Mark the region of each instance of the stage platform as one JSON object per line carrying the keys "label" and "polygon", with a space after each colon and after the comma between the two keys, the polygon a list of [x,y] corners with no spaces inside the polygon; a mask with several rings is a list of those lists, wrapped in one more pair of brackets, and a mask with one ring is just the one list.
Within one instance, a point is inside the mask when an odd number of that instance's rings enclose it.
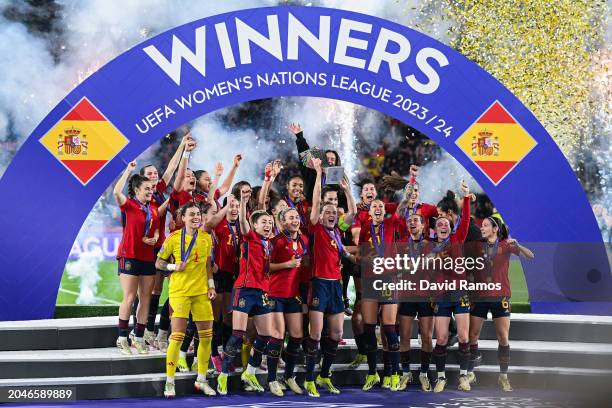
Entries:
{"label": "stage platform", "polygon": [[[0,386],[32,386],[67,385],[76,387],[78,399],[113,399],[139,397],[158,397],[163,394],[165,355],[154,349],[147,355],[123,356],[114,346],[116,335],[116,316],[0,323]],[[578,395],[596,395],[603,390],[612,374],[612,317],[513,314],[511,326],[511,362],[509,376],[516,391],[511,396],[523,395],[523,392],[547,389]],[[482,362],[476,371],[478,382],[474,389],[495,392],[498,373],[497,358],[497,343],[492,323],[489,319],[485,325],[481,342]],[[349,387],[361,384],[367,372],[366,364],[355,370],[347,369],[356,352],[349,317],[345,321],[345,345],[340,346],[336,364],[333,368],[333,381],[341,387]],[[190,395],[194,393],[193,387],[194,373],[177,373],[177,395]],[[449,390],[455,390],[458,371],[456,346],[449,350],[448,366]],[[229,390],[239,390],[239,373],[230,377]],[[419,344],[415,337],[412,341],[413,361],[418,361]],[[409,387],[411,396],[419,392],[416,384]],[[300,366],[297,371],[300,382],[304,374]],[[265,383],[265,371],[260,371],[260,381]],[[432,363],[430,377],[435,376]],[[468,398],[473,394],[459,394]]]}

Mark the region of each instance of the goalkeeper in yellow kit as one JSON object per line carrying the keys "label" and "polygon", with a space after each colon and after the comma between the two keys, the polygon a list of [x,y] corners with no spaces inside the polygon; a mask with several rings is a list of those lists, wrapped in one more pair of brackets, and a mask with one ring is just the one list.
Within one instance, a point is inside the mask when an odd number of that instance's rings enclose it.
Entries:
{"label": "goalkeeper in yellow kit", "polygon": [[199,228],[202,223],[202,215],[197,204],[191,202],[180,208],[178,215],[182,220],[184,227],[171,233],[166,239],[155,264],[158,269],[170,272],[169,287],[169,303],[173,313],[171,323],[172,331],[167,352],[166,367],[166,381],[164,395],[168,398],[175,397],[175,384],[174,380],[180,348],[183,341],[190,312],[196,325],[199,337],[198,356],[198,374],[194,387],[210,397],[217,394],[209,385],[206,377],[211,351],[213,314],[211,301],[216,297],[211,260],[212,240],[208,233]]}

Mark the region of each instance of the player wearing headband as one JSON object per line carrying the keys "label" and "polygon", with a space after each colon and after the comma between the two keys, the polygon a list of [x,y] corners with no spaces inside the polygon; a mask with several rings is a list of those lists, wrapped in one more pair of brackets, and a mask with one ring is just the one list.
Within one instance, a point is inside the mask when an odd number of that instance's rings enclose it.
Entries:
{"label": "player wearing headband", "polygon": [[[257,332],[257,337],[253,345],[253,353],[249,360],[248,366],[241,376],[242,381],[247,385],[260,392],[265,391],[259,383],[255,375],[256,369],[260,366],[263,353],[267,350],[268,361],[271,367],[275,367],[274,361],[279,359],[282,343],[282,337],[272,331],[272,318],[266,293],[269,285],[270,251],[270,244],[269,239],[272,233],[273,221],[271,216],[265,211],[255,211],[248,221],[246,216],[247,204],[250,198],[250,192],[243,192],[240,201],[240,226],[243,233],[242,253],[240,260],[240,272],[236,280],[232,294],[232,335],[225,346],[222,371],[219,375],[217,389],[221,395],[227,395],[227,380],[231,363],[241,350],[241,346],[245,335],[249,316],[252,315]],[[275,389],[275,384],[270,386]]]}
{"label": "player wearing headband", "polygon": [[[459,362],[460,366],[459,391],[470,391],[470,386],[467,377],[467,370],[470,357],[468,333],[469,329],[469,300],[466,292],[462,290],[441,290],[434,307],[436,343],[433,353],[437,371],[437,381],[433,392],[442,392],[446,385],[445,370],[450,319],[453,314],[457,323],[457,329],[459,340]],[[468,232],[470,216],[470,198],[468,186],[462,181],[460,186],[464,197],[460,224],[453,234],[453,226],[450,218],[438,217],[435,223],[435,238],[428,246],[425,252],[428,258],[441,258],[440,264],[462,257],[462,245],[465,241]],[[454,269],[441,269],[435,267],[434,275],[438,284],[446,281],[458,283],[465,279],[465,272],[459,273]]]}
{"label": "player wearing headband", "polygon": [[[340,268],[343,255],[355,258],[346,252],[342,243],[341,235],[336,226],[338,220],[337,207],[331,204],[321,203],[321,181],[322,171],[320,159],[314,159],[313,163],[317,176],[314,187],[313,202],[310,218],[310,231],[313,241],[311,246],[314,262],[312,269],[314,278],[311,283],[311,295],[309,301],[310,334],[305,341],[306,365],[306,378],[303,386],[311,397],[319,397],[315,384],[314,371],[319,344],[322,343],[323,360],[321,366],[321,373],[316,379],[316,384],[327,388],[330,393],[339,394],[340,392],[331,382],[330,369],[336,354],[339,342],[342,338],[344,309],[342,296],[341,277]],[[346,179],[339,184],[347,198],[348,212],[345,217],[345,221],[350,224],[356,212],[356,207]],[[321,340],[321,334],[323,330],[323,321],[326,314],[329,335]]]}
{"label": "player wearing headband", "polygon": [[[507,374],[510,357],[509,335],[510,321],[510,301],[511,291],[508,273],[510,256],[514,254],[518,256],[533,259],[534,255],[529,249],[519,244],[516,240],[508,238],[508,229],[499,217],[488,217],[483,220],[481,228],[483,239],[480,249],[480,254],[484,259],[484,269],[476,270],[475,283],[500,284],[500,290],[481,290],[474,293],[476,301],[472,303],[472,308],[470,314],[470,328],[469,332],[470,346],[470,351],[473,357],[478,354],[478,341],[483,324],[487,318],[489,311],[491,312],[498,341],[498,359],[500,370],[498,382],[504,392],[508,392],[513,390],[510,384]],[[473,364],[468,368],[468,378],[471,384],[476,382]]]}
{"label": "player wearing headband", "polygon": [[[204,231],[199,229],[202,221],[199,205],[193,203],[189,203],[180,208],[178,215],[181,219],[183,227],[169,235],[157,258],[156,267],[161,270],[170,272],[169,285],[169,296],[170,306],[173,310],[172,321],[172,332],[166,358],[166,381],[164,395],[168,398],[175,397],[175,384],[174,377],[179,356],[179,349],[184,339],[188,319],[191,314],[197,328],[200,342],[198,348],[198,374],[194,387],[208,396],[216,395],[215,391],[209,386],[206,377],[211,349],[213,315],[211,302],[216,296],[214,285],[210,256],[212,247],[212,241],[210,235]],[[175,263],[170,264],[172,258]]]}
{"label": "player wearing headband", "polygon": [[[361,302],[361,312],[363,317],[364,327],[362,339],[367,358],[369,371],[362,389],[367,391],[380,382],[380,377],[376,371],[377,355],[377,342],[375,330],[378,320],[380,307],[381,322],[382,330],[386,339],[391,372],[389,388],[393,391],[398,391],[400,379],[399,375],[400,351],[399,338],[395,326],[398,307],[395,297],[386,291],[382,293],[370,289],[372,275],[362,277],[368,285],[368,290]],[[362,224],[358,241],[361,251],[368,256],[379,257],[385,257],[385,247],[394,243],[399,220],[397,214],[385,219],[385,205],[382,200],[373,199],[369,207],[369,220]]]}
{"label": "player wearing headband", "polygon": [[[281,231],[272,241],[271,270],[270,280],[269,297],[272,313],[274,331],[284,338],[285,331],[289,332],[289,337],[286,349],[285,382],[290,389],[297,394],[303,394],[302,390],[297,383],[293,372],[303,339],[302,322],[302,301],[299,292],[300,271],[303,259],[308,253],[308,239],[300,233],[300,219],[297,210],[291,208],[287,208],[280,211],[278,218]],[[276,380],[269,377],[268,382]],[[283,390],[278,390],[281,396]],[[269,371],[271,362],[268,362]]]}
{"label": "player wearing headband", "polygon": [[[151,292],[155,276],[155,261],[154,248],[159,236],[159,220],[156,206],[151,204],[154,188],[153,183],[143,176],[136,174],[127,179],[136,166],[136,162],[131,162],[119,179],[113,190],[114,196],[120,208],[122,217],[123,234],[117,252],[119,278],[123,292],[123,299],[119,309],[118,338],[116,344],[123,354],[131,354],[127,334],[130,312],[137,294],[141,300],[137,310],[137,321],[135,329],[135,340],[133,344],[136,348],[139,354],[147,354],[148,350],[143,338],[146,323]],[[123,195],[123,188],[128,181],[128,196]]]}

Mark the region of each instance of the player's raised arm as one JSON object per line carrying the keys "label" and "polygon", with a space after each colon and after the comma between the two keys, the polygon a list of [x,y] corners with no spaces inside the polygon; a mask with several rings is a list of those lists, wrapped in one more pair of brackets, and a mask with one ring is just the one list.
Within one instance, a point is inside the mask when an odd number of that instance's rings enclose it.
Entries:
{"label": "player's raised arm", "polygon": [[[237,154],[234,158],[232,167],[228,175],[221,186],[218,188],[221,196],[227,193],[231,187],[234,177],[242,159],[242,154]],[[211,190],[214,197],[215,190]]]}
{"label": "player's raised arm", "polygon": [[310,220],[313,225],[317,224],[319,221],[321,208],[321,183],[322,173],[321,160],[316,157],[313,161],[313,166],[316,172],[316,178],[313,190],[312,203],[312,207],[311,211]]}
{"label": "player's raised arm", "polygon": [[345,176],[340,183],[340,187],[344,192],[347,202],[348,211],[344,217],[344,222],[348,224],[352,223],[357,213],[356,203],[352,195],[349,184],[348,180]]}
{"label": "player's raised arm", "polygon": [[214,177],[212,181],[209,189],[209,193],[207,198],[208,202],[212,204],[215,203],[216,193],[221,175],[223,174],[223,166],[221,162],[217,162],[215,166],[215,170]]}
{"label": "player's raised arm", "polygon": [[250,192],[241,191],[240,206],[239,218],[240,226],[243,234],[247,234],[250,230],[250,224],[247,218],[247,205],[249,201],[251,194]]}
{"label": "player's raised arm", "polygon": [[469,230],[470,216],[470,195],[469,188],[463,179],[461,182],[460,188],[463,195],[464,196],[462,209],[461,220],[460,224],[457,229],[456,234],[460,242],[465,242]]}
{"label": "player's raised arm", "polygon": [[113,194],[119,206],[123,206],[127,200],[127,198],[123,192],[123,190],[131,173],[136,167],[136,161],[130,162],[125,170],[117,182],[113,190]]}
{"label": "player's raised arm", "polygon": [[188,164],[191,152],[195,149],[196,145],[195,141],[192,139],[185,144],[184,150],[181,157],[180,163],[178,167],[177,174],[173,186],[176,191],[181,191],[183,183],[188,166]]}
{"label": "player's raised arm", "polygon": [[[210,218],[208,222],[206,222],[205,226],[211,230],[215,228],[226,216],[230,206],[230,203],[235,199],[233,195],[230,195],[227,199],[226,205]],[[217,204],[212,204],[215,205]]]}
{"label": "player's raised arm", "polygon": [[184,150],[186,143],[193,140],[189,131],[182,139],[176,151],[172,157],[162,177],[162,179],[167,186],[169,182],[177,168],[181,159],[182,154]]}

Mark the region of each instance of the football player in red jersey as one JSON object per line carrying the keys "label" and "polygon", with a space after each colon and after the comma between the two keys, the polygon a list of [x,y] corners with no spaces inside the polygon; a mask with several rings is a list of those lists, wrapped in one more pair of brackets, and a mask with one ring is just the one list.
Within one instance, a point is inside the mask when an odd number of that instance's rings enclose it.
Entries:
{"label": "football player in red jersey", "polygon": [[[286,349],[285,382],[290,389],[297,394],[303,394],[302,390],[297,383],[293,372],[297,359],[300,346],[303,340],[302,323],[302,300],[299,293],[300,273],[301,265],[304,258],[308,253],[308,238],[301,234],[299,213],[295,209],[285,208],[279,212],[278,219],[281,232],[272,240],[272,245],[270,285],[268,294],[272,310],[273,326],[276,333],[283,337],[287,328],[289,338]],[[277,380],[274,378],[268,378],[268,382]],[[271,362],[268,362],[269,371]]]}
{"label": "football player in red jersey", "polygon": [[[361,302],[361,309],[364,325],[362,340],[367,357],[369,372],[362,390],[367,391],[380,382],[380,378],[376,371],[377,349],[377,342],[375,330],[379,315],[379,305],[381,314],[381,325],[386,339],[387,345],[385,352],[388,356],[390,363],[389,367],[391,371],[384,374],[389,378],[389,387],[393,392],[398,390],[400,378],[398,374],[400,358],[399,351],[400,346],[398,334],[395,327],[398,306],[395,297],[385,291],[376,291],[371,287],[373,281],[372,276],[362,276],[369,287]],[[372,251],[372,256],[385,257],[385,244],[394,244],[396,232],[399,222],[399,217],[395,214],[385,220],[385,203],[381,200],[375,199],[370,203],[369,214],[370,220],[361,224],[361,229],[357,244],[361,246],[361,250],[368,254]]]}
{"label": "football player in red jersey", "polygon": [[[312,270],[314,277],[311,282],[311,293],[309,304],[310,333],[304,343],[306,356],[306,379],[303,386],[311,397],[318,397],[319,394],[315,385],[314,370],[319,343],[322,343],[323,359],[321,373],[316,379],[316,384],[325,387],[331,393],[336,394],[340,392],[331,382],[330,369],[336,354],[339,341],[341,340],[343,331],[344,309],[341,280],[341,265],[342,257],[346,256],[354,260],[354,256],[347,253],[343,245],[340,231],[336,227],[338,219],[337,207],[331,204],[321,202],[321,181],[322,171],[320,159],[314,159],[313,166],[317,174],[313,192],[313,204],[310,216],[309,232],[313,240],[311,247],[314,262]],[[346,179],[339,184],[346,195],[348,210],[344,222],[351,223],[356,213],[356,207]],[[321,335],[323,328],[323,321],[326,314],[329,334],[321,342]]]}
{"label": "football player in red jersey", "polygon": [[309,203],[303,196],[304,190],[304,181],[300,175],[293,175],[288,179],[286,187],[287,193],[284,197],[285,202],[292,208],[294,208],[299,212],[300,217],[302,232],[306,231],[308,219]]}
{"label": "football player in red jersey", "polygon": [[[478,353],[478,341],[483,324],[491,310],[498,342],[498,359],[500,370],[498,382],[504,392],[508,392],[513,390],[508,379],[507,373],[510,357],[509,335],[510,321],[510,300],[511,292],[508,274],[510,257],[512,254],[530,259],[534,258],[533,252],[520,244],[515,240],[508,237],[508,229],[499,217],[489,217],[482,220],[481,233],[484,240],[481,245],[480,254],[484,260],[484,268],[476,271],[475,281],[479,283],[500,284],[500,290],[488,290],[476,291],[477,300],[472,303],[472,308],[470,312],[470,327],[469,331],[470,349],[473,359]],[[473,364],[468,369],[468,378],[471,384],[476,382]]]}
{"label": "football player in red jersey", "polygon": [[[438,377],[433,392],[443,392],[447,382],[445,374],[445,370],[450,319],[453,314],[457,324],[457,331],[459,339],[459,361],[460,365],[459,390],[464,391],[470,391],[470,386],[467,377],[467,370],[470,357],[468,333],[469,329],[469,299],[465,290],[439,290],[434,308],[435,321],[434,326],[436,337],[436,345],[433,352]],[[449,259],[455,259],[463,257],[462,246],[466,239],[469,227],[470,217],[470,196],[468,186],[462,181],[460,187],[464,197],[460,225],[453,234],[453,224],[449,218],[437,217],[435,224],[435,239],[429,243],[425,251],[428,258],[441,258],[444,263]],[[454,282],[458,287],[461,281],[465,281],[465,273],[453,270],[435,268],[433,272],[436,283]]]}
{"label": "football player in red jersey", "polygon": [[[241,350],[241,346],[246,332],[249,315],[254,315],[253,319],[257,330],[257,337],[253,345],[253,354],[249,359],[248,365],[241,377],[242,381],[257,391],[263,392],[263,388],[259,383],[255,375],[255,370],[260,366],[263,353],[267,350],[268,361],[271,362],[270,367],[276,367],[274,361],[279,359],[282,343],[282,337],[273,332],[271,310],[268,303],[267,293],[269,282],[270,252],[270,244],[269,239],[272,233],[273,221],[271,216],[267,212],[259,210],[254,212],[248,221],[246,208],[251,193],[241,192],[239,224],[243,234],[242,251],[240,261],[240,272],[236,280],[232,294],[232,335],[224,347],[223,372],[219,374],[217,390],[222,395],[227,395],[227,379],[232,361]],[[268,384],[275,395],[282,395],[282,390],[279,383]]]}
{"label": "football player in red jersey", "polygon": [[[141,300],[137,312],[137,320],[134,345],[140,354],[146,354],[148,350],[143,338],[148,312],[148,307],[155,274],[155,259],[154,248],[159,236],[159,220],[156,206],[151,204],[154,188],[153,183],[143,176],[136,174],[127,179],[136,166],[136,162],[131,162],[115,185],[113,193],[122,213],[123,235],[118,248],[117,257],[119,264],[119,275],[123,293],[123,299],[119,312],[119,317],[117,347],[125,354],[131,354],[127,336],[127,329],[131,307],[137,294]],[[128,197],[122,191],[128,181]]]}
{"label": "football player in red jersey", "polygon": [[[182,139],[175,153],[172,157],[161,179],[159,178],[159,174],[157,168],[151,164],[143,166],[140,170],[140,175],[147,177],[155,185],[155,191],[150,204],[157,206],[160,226],[159,231],[159,237],[155,247],[155,254],[156,256],[163,244],[165,237],[167,206],[170,201],[166,199],[165,194],[168,185],[177,168],[186,144],[193,141],[191,133],[187,133]],[[164,274],[157,270],[151,296],[147,326],[144,333],[144,339],[146,343],[157,346],[164,351],[167,346],[167,331],[160,328],[161,332],[156,340],[154,331],[157,312],[159,305],[160,296],[163,288]],[[136,309],[139,302],[138,297],[134,304]],[[167,204],[161,208],[164,203]]]}
{"label": "football player in red jersey", "polygon": [[238,274],[240,266],[240,249],[243,237],[239,221],[240,202],[231,194],[227,199],[225,207],[213,215],[205,225],[214,231],[214,256],[217,269],[214,275],[217,297],[213,303],[215,314],[215,324],[213,328],[213,346],[211,359],[217,371],[222,372],[222,360],[215,348],[219,346],[224,346],[231,335],[232,326],[231,294],[235,279]]}
{"label": "football player in red jersey", "polygon": [[[410,369],[410,353],[413,322],[418,313],[419,332],[421,336],[421,346],[420,359],[421,367],[419,375],[419,381],[424,392],[431,392],[432,390],[428,375],[433,347],[432,339],[433,331],[433,309],[427,291],[418,290],[407,295],[413,299],[400,302],[398,313],[398,317],[400,325],[400,353],[403,371],[398,390],[404,391],[412,380],[412,373]],[[407,244],[410,257],[415,259],[421,256],[428,242],[423,233],[424,225],[422,214],[415,213],[409,217],[408,230],[409,234]],[[410,280],[418,284],[418,280],[428,278],[421,269],[411,274]]]}

